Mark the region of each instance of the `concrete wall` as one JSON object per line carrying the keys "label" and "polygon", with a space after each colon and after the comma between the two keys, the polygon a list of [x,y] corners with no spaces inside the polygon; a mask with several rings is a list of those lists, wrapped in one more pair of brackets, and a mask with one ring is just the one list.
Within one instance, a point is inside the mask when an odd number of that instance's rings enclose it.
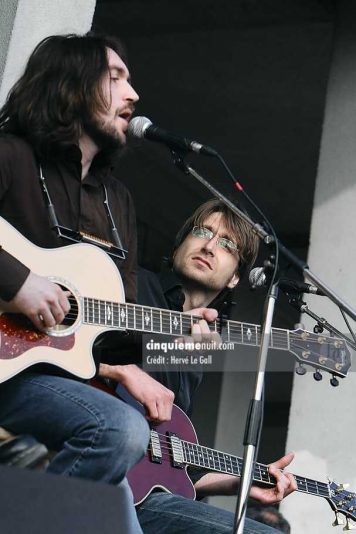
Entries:
{"label": "concrete wall", "polygon": [[[330,75],[313,212],[309,258],[310,268],[352,306],[356,308],[356,285],[354,281],[354,267],[356,260],[356,216],[355,212],[356,198],[356,6],[353,0],[339,1],[339,19],[337,25],[334,54]],[[356,459],[354,446],[356,435],[356,409],[355,405],[356,373],[351,371],[338,388],[331,387],[327,377],[320,383],[315,382],[310,373],[303,377],[295,376],[289,427],[288,448],[296,452],[297,458],[293,466],[293,472],[326,482],[326,475],[331,476],[341,483],[350,483],[350,490],[356,490]],[[301,494],[288,498],[280,507],[291,523],[293,534],[310,534],[336,532],[331,526],[333,515],[325,500]],[[346,330],[339,311],[324,298],[309,296],[308,303],[312,309],[342,330]],[[304,324],[311,326],[309,321],[303,319]]]}
{"label": "concrete wall", "polygon": [[28,57],[37,43],[45,37],[53,34],[70,33],[85,33],[90,29],[95,8],[96,0],[60,0],[56,1],[42,0],[1,0],[0,30],[0,74],[1,78],[0,99],[0,105],[3,103],[10,88],[21,74]]}

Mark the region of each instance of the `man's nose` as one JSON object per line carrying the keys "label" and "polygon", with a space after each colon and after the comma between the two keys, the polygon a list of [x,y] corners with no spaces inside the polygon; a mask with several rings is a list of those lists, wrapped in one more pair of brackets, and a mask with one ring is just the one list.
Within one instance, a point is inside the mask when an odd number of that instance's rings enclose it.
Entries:
{"label": "man's nose", "polygon": [[134,103],[135,103],[139,100],[139,96],[138,93],[137,93],[129,82],[127,82],[127,91],[125,97],[125,99]]}
{"label": "man's nose", "polygon": [[209,240],[204,241],[204,244],[203,249],[209,253],[213,255],[217,252],[216,251],[218,240],[219,239],[217,235],[216,235]]}

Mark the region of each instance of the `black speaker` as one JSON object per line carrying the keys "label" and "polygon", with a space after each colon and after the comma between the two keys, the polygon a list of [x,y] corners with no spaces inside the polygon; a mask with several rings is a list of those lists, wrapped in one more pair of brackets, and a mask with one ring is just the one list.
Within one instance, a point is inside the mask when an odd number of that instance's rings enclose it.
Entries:
{"label": "black speaker", "polygon": [[101,483],[55,475],[12,467],[0,466],[0,534],[17,534],[26,532],[26,534],[125,534],[129,532],[127,521],[127,510],[124,502],[121,502],[121,494],[119,488]]}

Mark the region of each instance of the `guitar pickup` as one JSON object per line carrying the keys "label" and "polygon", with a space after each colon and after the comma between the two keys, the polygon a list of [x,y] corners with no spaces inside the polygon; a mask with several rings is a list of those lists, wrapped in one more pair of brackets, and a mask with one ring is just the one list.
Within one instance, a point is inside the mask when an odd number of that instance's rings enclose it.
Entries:
{"label": "guitar pickup", "polygon": [[183,450],[181,441],[175,433],[171,432],[166,432],[169,437],[171,442],[172,456],[172,466],[178,468],[183,469],[185,466]]}
{"label": "guitar pickup", "polygon": [[162,452],[160,442],[159,435],[157,431],[151,429],[150,434],[150,444],[151,460],[153,463],[157,463],[161,464],[162,462]]}

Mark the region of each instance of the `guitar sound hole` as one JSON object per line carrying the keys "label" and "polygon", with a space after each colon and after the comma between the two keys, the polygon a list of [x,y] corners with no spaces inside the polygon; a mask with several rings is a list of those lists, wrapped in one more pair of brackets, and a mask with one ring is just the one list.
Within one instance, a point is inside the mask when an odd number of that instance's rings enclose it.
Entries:
{"label": "guitar sound hole", "polygon": [[[71,293],[68,299],[71,307],[61,324],[55,326],[50,328],[49,331],[60,331],[65,330],[69,328],[76,322],[78,315],[79,311],[78,304],[77,300],[73,294]],[[60,284],[58,284],[63,291],[71,291],[70,289]]]}

